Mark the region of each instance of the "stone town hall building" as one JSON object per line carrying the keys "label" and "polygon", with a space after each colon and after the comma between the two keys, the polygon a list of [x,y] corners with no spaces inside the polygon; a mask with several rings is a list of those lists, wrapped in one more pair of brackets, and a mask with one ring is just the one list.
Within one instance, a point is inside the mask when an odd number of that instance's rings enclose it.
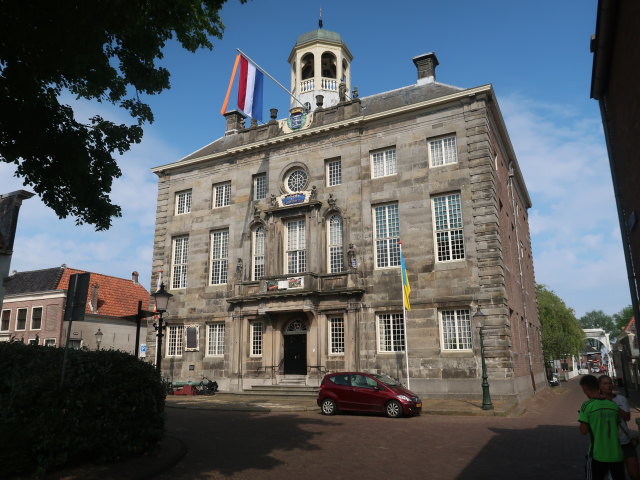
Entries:
{"label": "stone town hall building", "polygon": [[[492,396],[526,397],[545,384],[527,212],[531,202],[491,85],[462,89],[435,81],[436,55],[430,53],[413,58],[419,76],[413,85],[362,98],[352,89],[351,54],[339,34],[321,28],[300,36],[289,57],[292,91],[308,109],[293,100],[290,117],[278,121],[275,109],[266,125],[247,125],[241,112],[228,111],[225,135],[179,161],[152,169],[159,177],[153,268],[155,280],[160,269],[172,298],[164,318],[168,323],[163,350],[163,375],[178,381],[198,381],[203,375],[217,380],[222,390],[243,391],[258,385],[279,385],[296,381],[316,387],[326,371],[383,372],[406,381],[405,352],[407,346],[411,390],[426,396],[478,397],[481,391],[481,363],[478,326],[485,327],[485,353]],[[403,319],[399,244],[401,239],[411,287],[411,309]],[[155,332],[148,330],[149,357],[154,359]]]}

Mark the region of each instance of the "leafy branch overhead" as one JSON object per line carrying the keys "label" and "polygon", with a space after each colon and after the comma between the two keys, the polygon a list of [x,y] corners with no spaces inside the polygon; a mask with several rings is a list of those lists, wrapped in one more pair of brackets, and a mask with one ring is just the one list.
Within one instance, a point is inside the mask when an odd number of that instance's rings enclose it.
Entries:
{"label": "leafy branch overhead", "polygon": [[[168,40],[175,38],[186,49],[193,52],[199,48],[213,48],[211,37],[221,38],[224,27],[218,13],[226,0],[173,0],[81,1],[3,0],[0,18],[0,161],[16,164],[16,175],[22,178],[60,218],[75,217],[78,224],[88,223],[100,230],[109,229],[113,217],[121,216],[121,209],[109,199],[113,179],[122,175],[113,154],[122,154],[143,138],[142,124],[154,121],[150,107],[140,100],[139,94],[157,94],[170,87],[169,72],[154,63],[163,57],[162,50]],[[60,103],[60,95],[68,91],[78,98],[108,102],[126,110],[136,122],[132,125],[116,124],[96,115],[86,125],[75,119],[73,109]]]}

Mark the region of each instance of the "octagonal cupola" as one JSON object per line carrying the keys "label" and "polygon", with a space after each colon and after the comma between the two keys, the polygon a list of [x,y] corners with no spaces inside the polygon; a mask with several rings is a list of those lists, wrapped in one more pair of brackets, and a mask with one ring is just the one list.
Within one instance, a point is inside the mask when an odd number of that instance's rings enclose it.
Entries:
{"label": "octagonal cupola", "polygon": [[[339,103],[341,91],[348,99],[351,88],[351,73],[350,65],[353,58],[347,46],[339,34],[322,28],[322,24],[320,21],[319,28],[299,36],[288,60],[291,66],[291,90],[294,96],[298,98],[311,111],[317,109],[317,95],[323,95],[322,106],[326,108]],[[300,106],[298,102],[292,98],[291,103],[292,108]]]}

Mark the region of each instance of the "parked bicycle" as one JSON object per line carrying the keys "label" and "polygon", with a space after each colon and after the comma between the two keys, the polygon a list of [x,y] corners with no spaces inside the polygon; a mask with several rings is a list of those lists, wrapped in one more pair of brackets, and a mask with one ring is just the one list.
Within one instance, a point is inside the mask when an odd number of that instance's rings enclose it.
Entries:
{"label": "parked bicycle", "polygon": [[206,377],[203,377],[203,380],[195,387],[197,395],[214,395],[218,390],[218,385],[216,381],[212,381]]}

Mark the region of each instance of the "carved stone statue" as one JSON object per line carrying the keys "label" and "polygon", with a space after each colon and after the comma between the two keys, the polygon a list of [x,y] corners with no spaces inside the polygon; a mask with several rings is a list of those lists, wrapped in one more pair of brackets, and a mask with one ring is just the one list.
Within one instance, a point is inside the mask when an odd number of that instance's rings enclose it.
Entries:
{"label": "carved stone statue", "polygon": [[357,267],[357,263],[356,256],[355,247],[353,243],[350,243],[349,246],[347,253],[349,265],[350,269],[354,269],[354,271]]}
{"label": "carved stone statue", "polygon": [[339,94],[339,101],[342,102],[346,101],[346,85],[342,80],[339,84],[338,92]]}
{"label": "carved stone statue", "polygon": [[236,276],[239,280],[240,279],[242,278],[243,270],[243,260],[240,258],[237,259],[236,272]]}
{"label": "carved stone statue", "polygon": [[310,198],[311,200],[315,200],[317,197],[317,189],[315,185],[313,185],[310,194]]}
{"label": "carved stone statue", "polygon": [[336,201],[336,200],[337,199],[333,198],[333,194],[330,194],[328,199],[327,201],[328,205],[332,208],[335,207]]}
{"label": "carved stone statue", "polygon": [[358,91],[358,87],[356,85],[353,89],[352,93],[352,97],[353,99],[357,99],[359,95]]}
{"label": "carved stone statue", "polygon": [[274,194],[271,194],[270,199],[270,203],[272,208],[274,208],[278,207],[278,203],[277,198]]}
{"label": "carved stone statue", "polygon": [[257,207],[255,207],[254,210],[254,220],[259,220],[260,218],[261,210]]}

